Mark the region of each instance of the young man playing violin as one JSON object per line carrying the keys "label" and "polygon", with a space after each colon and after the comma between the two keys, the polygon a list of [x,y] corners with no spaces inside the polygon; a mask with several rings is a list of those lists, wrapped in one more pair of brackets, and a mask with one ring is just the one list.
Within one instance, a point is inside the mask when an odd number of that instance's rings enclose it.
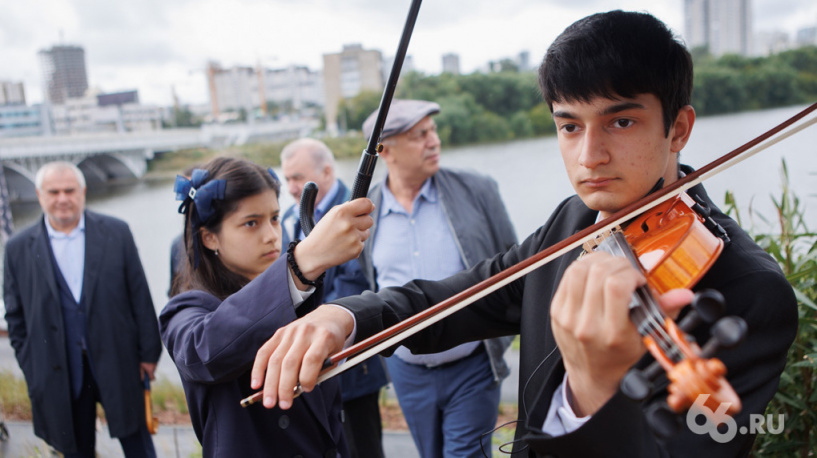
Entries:
{"label": "young man playing violin", "polygon": [[[264,406],[291,407],[294,386],[313,389],[323,361],[353,340],[360,341],[526,259],[636,201],[662,185],[670,184],[692,169],[679,165],[678,155],[689,140],[696,114],[689,104],[692,85],[691,57],[662,22],[647,14],[615,11],[586,17],[567,28],[550,47],[539,70],[540,87],[556,121],[559,144],[568,176],[577,194],[563,201],[545,224],[521,244],[456,275],[437,282],[422,281],[336,301],[283,328],[259,350],[252,373],[253,389],[264,388]],[[670,456],[720,457],[748,455],[754,439],[751,434],[738,434],[726,442],[691,430],[683,419],[678,434],[660,439],[651,429],[646,411],[667,398],[666,384],[658,380],[653,395],[641,403],[630,399],[620,390],[620,382],[631,366],[644,367],[652,361],[627,313],[632,294],[647,279],[625,259],[595,252],[580,257],[581,247],[511,283],[402,342],[416,353],[440,351],[463,342],[513,334],[521,334],[519,413],[513,456]],[[749,327],[745,343],[717,355],[727,366],[727,378],[741,399],[744,409],[733,417],[738,427],[749,425],[749,415],[762,413],[774,394],[798,323],[794,293],[776,264],[737,224],[715,207],[700,184],[687,192],[711,210],[711,218],[724,229],[730,241],[694,289],[715,289],[725,296],[727,314],[742,317]],[[666,315],[677,317],[694,296],[690,290],[673,290],[658,299]],[[692,333],[699,344],[709,339],[709,325],[698,326]]]}

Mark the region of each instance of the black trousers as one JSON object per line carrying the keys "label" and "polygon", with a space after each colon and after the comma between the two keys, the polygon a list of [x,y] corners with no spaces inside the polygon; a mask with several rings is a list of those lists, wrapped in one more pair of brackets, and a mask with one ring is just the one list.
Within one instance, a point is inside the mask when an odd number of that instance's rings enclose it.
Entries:
{"label": "black trousers", "polygon": [[384,454],[382,446],[382,425],[379,407],[379,391],[342,403],[345,416],[343,427],[352,458],[383,458]]}
{"label": "black trousers", "polygon": [[[87,360],[83,356],[83,385],[79,397],[72,400],[72,406],[75,435],[78,448],[78,453],[63,453],[65,458],[95,458],[95,450],[96,422],[97,410],[96,405],[100,400],[99,390]],[[156,454],[152,440],[145,421],[141,421],[139,430],[133,434],[119,439],[124,453],[127,458],[155,458]],[[134,395],[141,395],[141,393],[134,393]]]}

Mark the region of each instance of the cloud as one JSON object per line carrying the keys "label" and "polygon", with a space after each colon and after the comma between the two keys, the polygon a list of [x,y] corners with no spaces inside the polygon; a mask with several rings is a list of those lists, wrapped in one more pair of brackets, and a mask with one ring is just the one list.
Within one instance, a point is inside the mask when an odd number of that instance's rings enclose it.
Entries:
{"label": "cloud", "polygon": [[[216,60],[226,67],[237,65],[280,67],[292,64],[305,65],[315,70],[322,68],[322,54],[339,52],[345,44],[358,43],[367,49],[379,49],[387,58],[394,54],[412,0],[108,0],[22,0],[5,2],[0,19],[0,79],[23,80],[29,101],[41,101],[37,51],[61,42],[81,45],[85,48],[90,84],[109,91],[137,87],[143,101],[169,104],[172,85],[185,103],[206,103],[204,69],[208,60]],[[549,43],[569,24],[591,13],[616,9],[650,11],[679,33],[683,30],[682,1],[660,2],[649,0],[508,0],[426,1],[422,3],[409,50],[417,68],[428,73],[440,72],[442,55],[449,52],[459,53],[462,71],[470,72],[490,61],[513,56],[526,49],[533,64],[540,59]],[[757,24],[817,23],[817,3],[812,0],[754,0]]]}

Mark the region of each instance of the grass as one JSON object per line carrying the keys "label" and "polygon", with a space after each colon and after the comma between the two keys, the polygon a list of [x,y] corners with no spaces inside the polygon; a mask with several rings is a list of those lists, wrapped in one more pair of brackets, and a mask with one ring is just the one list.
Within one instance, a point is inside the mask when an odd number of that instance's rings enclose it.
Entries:
{"label": "grass", "polygon": [[[148,163],[148,177],[163,178],[177,174],[194,165],[201,165],[218,156],[243,157],[266,167],[280,165],[280,152],[289,141],[280,142],[263,142],[227,147],[221,149],[199,148],[188,149],[159,154]],[[362,136],[358,134],[344,137],[322,139],[333,152],[336,159],[359,158],[367,145]]]}
{"label": "grass", "polygon": [[27,391],[27,387],[25,381],[14,376],[10,370],[0,370],[0,406],[4,418],[15,420],[31,420],[31,406]]}

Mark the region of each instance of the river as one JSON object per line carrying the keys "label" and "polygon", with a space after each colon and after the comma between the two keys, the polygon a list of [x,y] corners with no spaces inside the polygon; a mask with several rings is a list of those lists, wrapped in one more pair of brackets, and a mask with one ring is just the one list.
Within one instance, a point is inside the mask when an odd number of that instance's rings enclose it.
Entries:
{"label": "river", "polygon": [[[555,137],[534,139],[450,149],[443,148],[442,166],[474,170],[495,177],[520,239],[531,233],[544,222],[558,203],[573,192],[564,172]],[[707,190],[717,205],[722,205],[726,190],[733,191],[742,207],[745,227],[750,204],[756,213],[774,220],[775,214],[771,196],[779,197],[781,186],[781,159],[787,160],[790,185],[807,209],[806,220],[811,229],[817,229],[817,157],[812,157],[817,147],[817,127],[812,127],[706,181]],[[88,209],[122,218],[130,225],[146,272],[157,311],[165,304],[169,280],[169,248],[172,240],[182,229],[182,218],[178,213],[171,182],[148,181],[131,185],[114,187],[88,196]],[[735,148],[797,112],[800,106],[697,119],[689,146],[682,153],[682,161],[696,168]],[[13,206],[15,228],[23,227],[39,216],[39,206],[29,204]],[[338,176],[351,185],[359,162],[355,159],[338,161]],[[285,191],[280,198],[282,210],[294,202]],[[385,174],[385,166],[378,162],[373,183]],[[755,229],[769,228],[756,217]]]}

